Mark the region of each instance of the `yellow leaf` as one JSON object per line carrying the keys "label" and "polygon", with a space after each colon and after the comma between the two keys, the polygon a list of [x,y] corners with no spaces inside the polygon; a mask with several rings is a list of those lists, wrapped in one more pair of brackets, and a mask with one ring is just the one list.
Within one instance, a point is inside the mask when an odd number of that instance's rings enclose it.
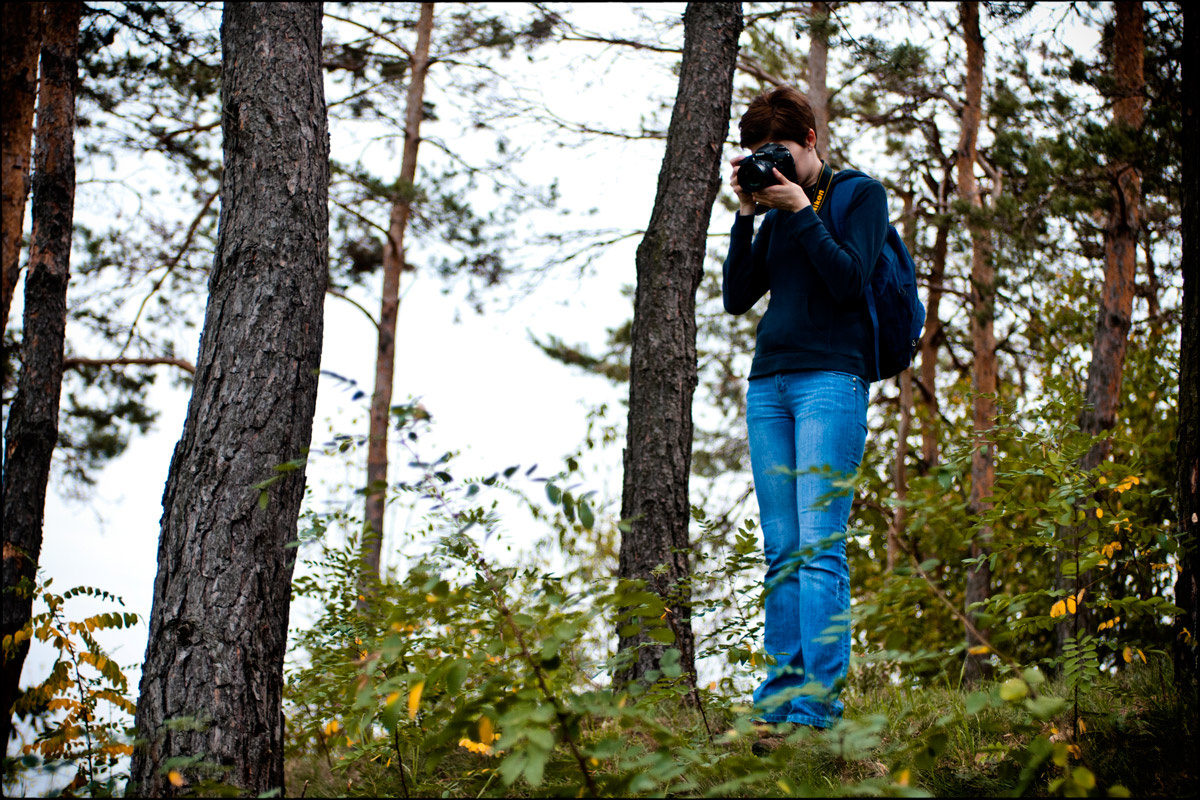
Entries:
{"label": "yellow leaf", "polygon": [[437,602],[437,598],[434,594],[430,593],[426,595],[426,601],[431,604]]}
{"label": "yellow leaf", "polygon": [[1066,615],[1066,604],[1062,599],[1053,604],[1050,610],[1050,617],[1058,617]]}
{"label": "yellow leaf", "polygon": [[1102,485],[1107,484],[1107,479],[1103,476],[1098,477],[1098,482]]}
{"label": "yellow leaf", "polygon": [[324,726],[324,733],[327,738],[331,737],[336,734],[340,726],[337,719],[333,719]]}
{"label": "yellow leaf", "polygon": [[1126,663],[1131,663],[1132,659],[1132,648],[1128,647],[1123,648],[1122,655],[1123,658]]}
{"label": "yellow leaf", "polygon": [[1143,663],[1147,663],[1147,661],[1146,656],[1145,656],[1143,651],[1139,648],[1138,647],[1137,651],[1143,662]]}
{"label": "yellow leaf", "polygon": [[182,775],[178,771],[172,770],[168,773],[168,780],[174,787],[179,788],[183,787],[186,782]]}
{"label": "yellow leaf", "polygon": [[1086,733],[1087,729],[1085,721],[1081,717],[1078,721],[1078,733]]}
{"label": "yellow leaf", "polygon": [[1068,612],[1072,614],[1076,613],[1077,609],[1077,603],[1075,597],[1071,596],[1066,599],[1066,607]]}
{"label": "yellow leaf", "polygon": [[1099,519],[1103,518],[1103,509],[1098,507],[1097,509],[1096,507],[1096,518]]}
{"label": "yellow leaf", "polygon": [[420,701],[424,686],[424,681],[420,681],[412,687],[409,693],[408,700],[408,715],[410,719],[415,719],[418,711]]}
{"label": "yellow leaf", "polygon": [[391,692],[386,699],[386,705],[390,706],[399,700],[400,696],[400,692]]}
{"label": "yellow leaf", "polygon": [[896,781],[899,785],[907,787],[910,783],[910,778],[911,774],[909,769],[905,768],[898,773],[896,777]]}
{"label": "yellow leaf", "polygon": [[484,744],[491,744],[496,738],[492,721],[486,716],[481,716],[478,724],[479,736],[480,741]]}
{"label": "yellow leaf", "polygon": [[1080,759],[1082,756],[1081,750],[1077,745],[1073,744],[1068,744],[1067,747],[1068,752],[1076,759]]}
{"label": "yellow leaf", "polygon": [[971,655],[980,655],[987,654],[990,650],[989,646],[983,645],[977,645],[969,648],[968,653]]}
{"label": "yellow leaf", "polygon": [[710,683],[707,688],[711,691],[715,691],[717,688],[717,682],[715,681],[710,682]]}

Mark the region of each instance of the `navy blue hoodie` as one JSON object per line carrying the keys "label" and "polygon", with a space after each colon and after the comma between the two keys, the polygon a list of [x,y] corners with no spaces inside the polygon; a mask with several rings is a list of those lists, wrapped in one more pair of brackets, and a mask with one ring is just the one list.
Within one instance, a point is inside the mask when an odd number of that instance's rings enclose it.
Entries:
{"label": "navy blue hoodie", "polygon": [[[753,232],[753,216],[737,215],[733,226],[729,252],[724,264],[723,297],[726,312],[738,315],[746,313],[769,290],[769,307],[759,323],[750,379],[788,371],[818,370],[837,371],[858,375],[868,382],[873,371],[874,343],[864,293],[886,237],[888,221],[885,190],[874,179],[859,181],[847,209],[840,241],[832,235],[831,199],[842,179],[863,174],[848,170],[836,173],[818,215],[810,206],[798,212],[770,210],[763,216],[757,236]],[[815,187],[805,187],[811,201]]]}

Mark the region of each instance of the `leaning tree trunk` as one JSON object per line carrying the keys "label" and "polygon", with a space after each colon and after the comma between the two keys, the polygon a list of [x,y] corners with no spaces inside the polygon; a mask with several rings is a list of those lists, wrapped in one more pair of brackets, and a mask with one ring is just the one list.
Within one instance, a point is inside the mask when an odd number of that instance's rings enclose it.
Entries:
{"label": "leaning tree trunk", "polygon": [[0,8],[3,27],[0,38],[0,85],[4,101],[0,109],[0,140],[2,144],[2,206],[0,210],[0,294],[2,298],[2,316],[0,320],[0,334],[6,329],[12,299],[19,274],[19,256],[26,198],[30,188],[29,170],[33,119],[37,88],[38,57],[41,45],[42,2],[11,2]]}
{"label": "leaning tree trunk", "polygon": [[[1178,411],[1177,456],[1180,559],[1180,569],[1175,586],[1175,603],[1183,612],[1176,620],[1175,661],[1176,686],[1185,691],[1195,691],[1200,671],[1200,561],[1197,556],[1200,549],[1200,266],[1200,214],[1198,186],[1200,180],[1196,136],[1184,134],[1183,138],[1182,189],[1182,259],[1183,287]],[[1184,4],[1183,86],[1197,78],[1195,59],[1200,43],[1195,18],[1189,23]],[[1191,130],[1200,119],[1196,112],[1195,94],[1183,91],[1185,129]]]}
{"label": "leaning tree trunk", "polygon": [[[708,225],[719,185],[722,150],[729,128],[733,75],[742,20],[740,3],[689,3],[684,15],[685,41],[676,102],[671,119],[651,220],[636,255],[637,284],[632,334],[627,442],[624,454],[622,517],[631,526],[622,536],[619,558],[619,577],[645,580],[648,586],[668,600],[669,615],[684,669],[694,676],[694,643],[690,620],[689,503],[688,490],[693,430],[691,408],[697,377],[695,293],[703,272]],[[636,681],[657,666],[665,647],[640,632],[619,638],[619,652],[636,651],[636,656],[621,674],[621,681]]]}
{"label": "leaning tree trunk", "polygon": [[[1082,432],[1096,437],[1115,427],[1135,291],[1137,242],[1141,227],[1140,206],[1141,170],[1122,155],[1116,156],[1106,169],[1112,186],[1112,198],[1105,230],[1105,267],[1085,395],[1085,409],[1079,417]],[[1115,82],[1112,131],[1125,140],[1141,130],[1144,117],[1144,49],[1143,8],[1140,2],[1115,2],[1115,17],[1111,72]],[[1080,602],[1075,613],[1056,626],[1058,648],[1061,653],[1067,639],[1092,631],[1095,621],[1087,606]],[[1083,456],[1080,466],[1089,472],[1109,457],[1112,441],[1105,437]],[[1091,571],[1074,576],[1072,593],[1091,583]],[[1072,541],[1084,534],[1079,526],[1067,530]],[[1060,576],[1060,586],[1067,589],[1068,583]]]}
{"label": "leaning tree trunk", "polygon": [[[977,217],[983,210],[982,196],[975,176],[976,144],[982,113],[984,46],[979,24],[979,3],[965,2],[960,5],[961,20],[967,53],[966,96],[962,114],[962,132],[956,156],[958,195],[970,205],[967,225],[972,242],[971,279],[971,316],[970,325],[974,355],[973,384],[973,425],[976,437],[972,457],[969,509],[973,516],[983,515],[991,506],[985,500],[992,494],[995,472],[993,447],[986,436],[994,424],[997,381],[996,346],[994,335],[995,278],[988,230]],[[982,560],[968,570],[965,597],[969,617],[974,624],[979,617],[969,610],[972,604],[986,600],[990,594],[990,569],[984,558],[990,554],[991,526],[981,524],[970,544],[970,556]],[[967,652],[964,677],[968,683],[977,682],[983,675],[983,657]],[[968,649],[980,643],[969,626],[966,632]]]}
{"label": "leaning tree trunk", "polygon": [[[283,786],[283,671],[297,518],[306,482],[302,460],[310,443],[320,361],[328,261],[328,143],[321,63],[321,3],[226,3],[222,20],[224,172],[218,239],[191,401],[164,491],[157,575],[137,716],[138,735],[147,743],[136,751],[132,767],[133,790],[145,796],[170,796],[178,791],[166,775],[167,760],[200,756],[204,764],[176,768],[188,784],[212,776],[254,796]],[[170,726],[176,719],[189,719],[199,725]],[[278,477],[261,494],[256,484]]]}
{"label": "leaning tree trunk", "polygon": [[[3,600],[0,615],[0,634],[9,637],[29,623],[32,609],[31,587],[38,567],[43,535],[44,508],[52,456],[57,441],[75,188],[74,136],[78,38],[82,3],[47,4],[44,16],[44,39],[41,52],[38,127],[33,185],[31,245],[23,311],[22,363],[16,396],[10,408],[5,440],[3,476]],[[0,746],[6,746],[11,732],[12,712],[29,644],[26,638],[3,663],[0,691]]]}
{"label": "leaning tree trunk", "polygon": [[429,56],[433,23],[433,3],[422,3],[417,28],[417,43],[410,70],[410,80],[406,101],[405,138],[399,181],[400,192],[391,210],[387,241],[384,248],[382,294],[377,347],[375,386],[369,416],[367,478],[362,556],[363,562],[359,586],[359,608],[364,607],[380,576],[380,569],[388,470],[388,434],[394,382],[395,348],[401,274],[405,266],[404,238],[411,213],[423,108],[425,78],[430,64]]}

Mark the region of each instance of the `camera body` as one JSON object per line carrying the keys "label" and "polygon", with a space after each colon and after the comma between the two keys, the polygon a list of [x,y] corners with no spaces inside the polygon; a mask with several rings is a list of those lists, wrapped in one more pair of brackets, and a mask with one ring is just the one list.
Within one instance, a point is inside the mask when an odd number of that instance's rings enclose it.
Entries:
{"label": "camera body", "polygon": [[752,193],[778,183],[773,173],[773,169],[777,169],[792,183],[798,182],[794,162],[790,151],[784,145],[777,143],[768,143],[757,150],[750,156],[739,163],[737,179],[743,190]]}

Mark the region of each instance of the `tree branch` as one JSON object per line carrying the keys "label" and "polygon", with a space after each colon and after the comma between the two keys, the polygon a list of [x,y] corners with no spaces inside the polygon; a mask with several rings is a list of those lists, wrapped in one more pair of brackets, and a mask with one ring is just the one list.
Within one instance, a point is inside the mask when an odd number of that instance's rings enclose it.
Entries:
{"label": "tree branch", "polygon": [[91,367],[112,367],[132,365],[147,366],[167,365],[176,367],[194,375],[196,368],[190,361],[179,358],[162,356],[164,357],[126,357],[94,359],[90,358],[64,358],[63,365],[65,369],[69,368],[76,369]]}

